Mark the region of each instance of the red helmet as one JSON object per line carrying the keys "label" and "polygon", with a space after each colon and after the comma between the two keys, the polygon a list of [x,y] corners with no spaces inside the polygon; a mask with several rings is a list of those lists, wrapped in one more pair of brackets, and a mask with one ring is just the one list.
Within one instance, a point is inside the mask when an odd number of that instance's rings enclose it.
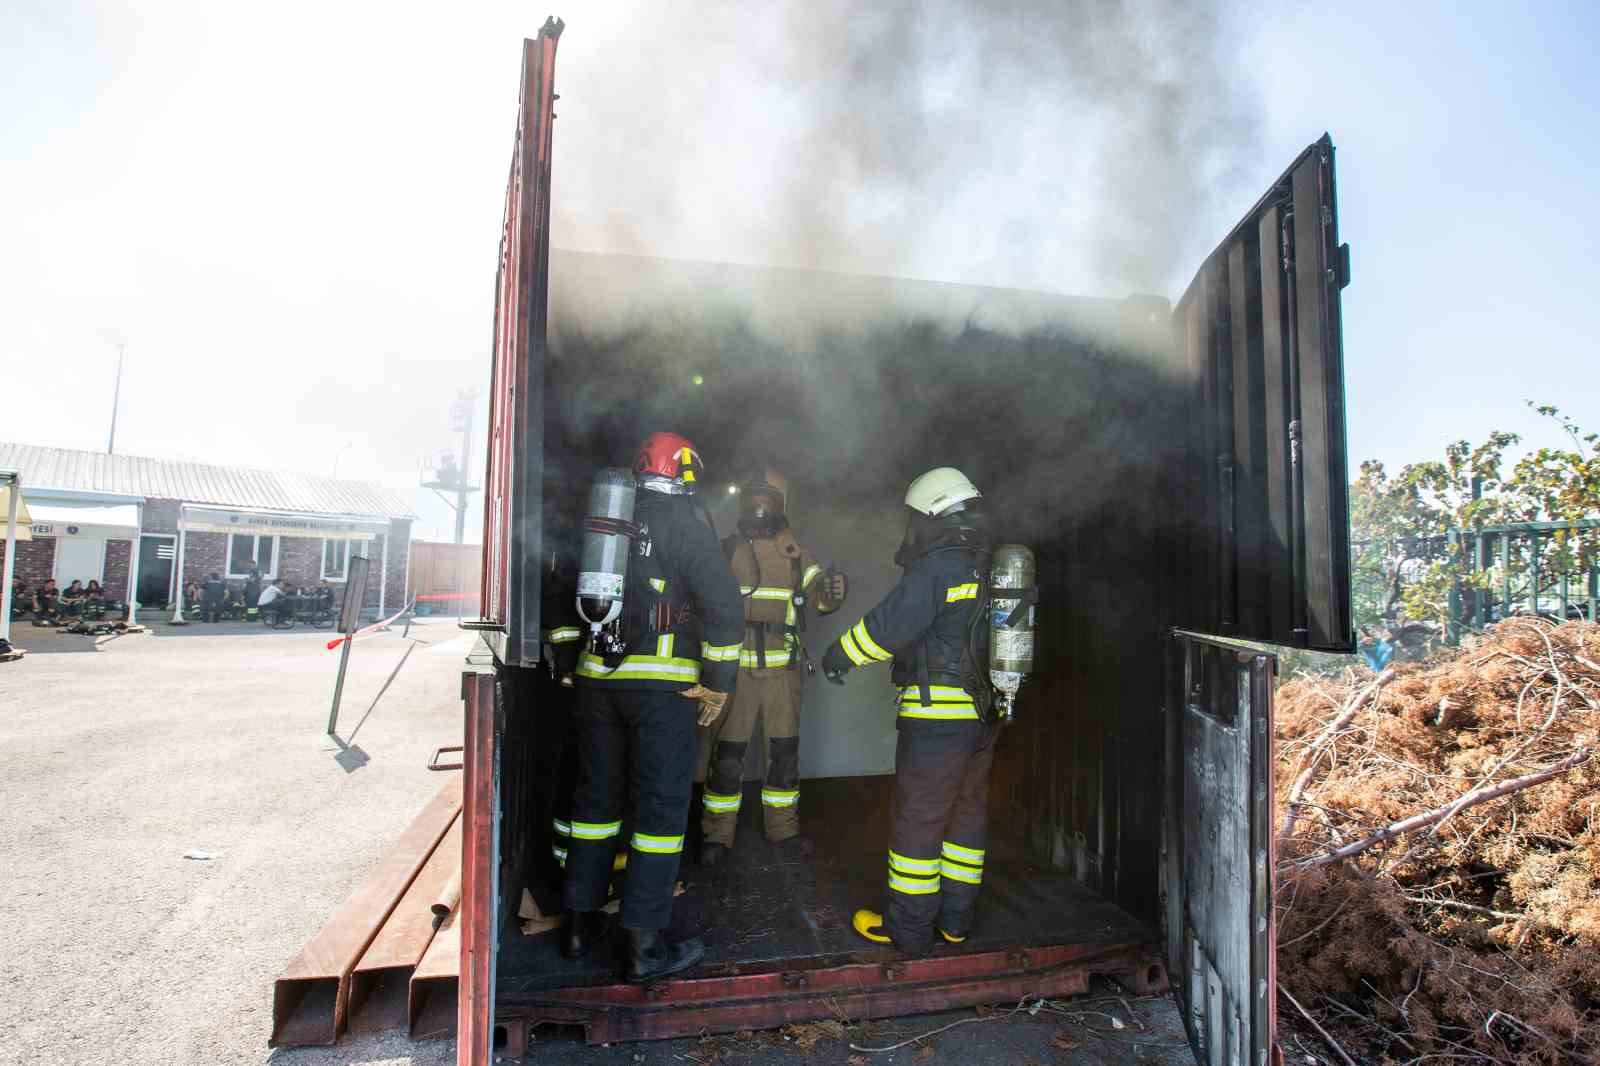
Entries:
{"label": "red helmet", "polygon": [[681,435],[668,432],[658,432],[650,435],[639,448],[634,459],[633,470],[637,477],[654,475],[673,480],[692,491],[696,486],[697,478],[704,472],[700,457],[693,444]]}

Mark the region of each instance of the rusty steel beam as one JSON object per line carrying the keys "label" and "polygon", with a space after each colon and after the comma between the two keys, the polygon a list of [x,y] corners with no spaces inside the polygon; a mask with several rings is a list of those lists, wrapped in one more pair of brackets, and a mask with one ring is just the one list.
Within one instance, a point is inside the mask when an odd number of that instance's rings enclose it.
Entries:
{"label": "rusty steel beam", "polygon": [[459,908],[458,1066],[488,1066],[493,1040],[495,954],[497,942],[498,822],[496,777],[496,675],[489,670],[464,672],[461,679],[464,707],[462,892]]}
{"label": "rusty steel beam", "polygon": [[459,984],[460,944],[459,909],[447,917],[412,974],[409,984],[407,1015],[408,1034],[414,1040],[421,1040],[452,1037],[456,1034]]}
{"label": "rusty steel beam", "polygon": [[623,984],[559,990],[500,1004],[499,1019],[509,1041],[525,1033],[527,1025],[551,1023],[583,1026],[588,1043],[653,1039],[760,1028],[845,1016],[862,1019],[888,1017],[990,1003],[1013,1003],[1027,994],[1058,998],[1085,993],[1092,975],[1108,976],[1143,994],[1166,989],[1165,968],[1149,944],[1115,945],[1061,945],[879,962],[852,962],[813,969],[736,974],[672,981],[645,987]]}
{"label": "rusty steel beam", "polygon": [[366,881],[362,883],[284,969],[273,988],[273,1025],[269,1046],[333,1045],[345,1025],[351,972],[462,808],[460,778],[452,778],[405,830]]}
{"label": "rusty steel beam", "polygon": [[352,1032],[369,1032],[405,1026],[408,1022],[408,999],[411,976],[435,936],[435,916],[431,905],[447,884],[459,875],[461,860],[461,821],[458,816],[351,973],[347,1028]]}

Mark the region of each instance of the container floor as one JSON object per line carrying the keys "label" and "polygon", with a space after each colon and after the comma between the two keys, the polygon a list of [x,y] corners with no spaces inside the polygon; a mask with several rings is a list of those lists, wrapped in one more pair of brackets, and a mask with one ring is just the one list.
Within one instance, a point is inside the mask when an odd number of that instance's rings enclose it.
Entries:
{"label": "container floor", "polygon": [[[767,842],[761,832],[760,784],[747,784],[735,848],[715,868],[698,866],[697,828],[692,827],[680,878],[686,890],[676,901],[670,936],[702,936],[708,949],[703,965],[685,976],[827,966],[856,957],[883,955],[885,949],[860,939],[849,924],[856,907],[883,908],[892,776],[804,780],[802,784],[802,829],[815,843],[815,854],[802,860]],[[1058,870],[1040,866],[1026,857],[1019,841],[992,812],[983,889],[974,932],[960,948],[941,946],[939,952],[968,952],[1043,945],[1155,944],[1156,932]],[[584,960],[570,961],[559,956],[557,932],[528,937],[513,923],[503,931],[497,965],[498,995],[504,1000],[552,989],[615,983],[623,960],[622,931]],[[543,904],[558,899],[554,871],[544,871],[533,888]],[[698,795],[691,821],[698,822]]]}

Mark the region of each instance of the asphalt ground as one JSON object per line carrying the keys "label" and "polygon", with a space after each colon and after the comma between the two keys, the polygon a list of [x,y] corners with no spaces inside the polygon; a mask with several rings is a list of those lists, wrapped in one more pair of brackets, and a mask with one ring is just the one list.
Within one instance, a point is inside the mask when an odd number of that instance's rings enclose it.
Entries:
{"label": "asphalt ground", "polygon": [[[353,649],[338,732],[351,743],[343,749],[324,735],[338,654],[325,648],[328,631],[271,631],[253,624],[154,626],[149,634],[94,638],[14,625],[13,640],[30,654],[0,668],[0,920],[8,932],[0,952],[0,1063],[215,1064],[442,1066],[456,1061],[453,1040],[413,1044],[402,1033],[347,1038],[334,1048],[269,1049],[271,984],[280,969],[364,877],[444,779],[424,768],[435,747],[460,742],[459,679],[466,655],[483,647],[447,619],[424,619],[405,637],[397,630],[364,638]],[[1176,1009],[1161,999],[1084,1005],[1082,1016],[992,1016],[963,1011],[789,1034],[770,1032],[586,1049],[570,1032],[536,1033],[529,1062],[656,1064],[901,1063],[933,1060],[1057,1064],[1190,1063]],[[848,1045],[884,1046],[952,1022],[962,1025],[890,1053],[858,1053]]]}

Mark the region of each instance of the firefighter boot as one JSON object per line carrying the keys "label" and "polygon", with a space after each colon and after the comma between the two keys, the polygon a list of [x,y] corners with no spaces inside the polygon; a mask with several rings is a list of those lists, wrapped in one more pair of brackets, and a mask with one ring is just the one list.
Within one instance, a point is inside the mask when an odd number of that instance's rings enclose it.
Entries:
{"label": "firefighter boot", "polygon": [[567,920],[562,932],[561,954],[568,959],[577,959],[586,956],[594,945],[602,940],[609,930],[609,921],[604,911],[572,911],[567,913]]}
{"label": "firefighter boot", "polygon": [[711,867],[717,865],[725,856],[727,849],[724,844],[713,842],[706,842],[701,845],[700,860],[702,866]]}
{"label": "firefighter boot", "polygon": [[867,908],[857,909],[854,915],[852,924],[855,931],[867,940],[880,944],[888,944],[893,942],[884,929],[884,920],[881,914]]}
{"label": "firefighter boot", "polygon": [[629,929],[630,950],[626,979],[630,983],[647,983],[686,970],[700,961],[704,954],[704,943],[698,938],[692,938],[676,943],[668,942],[658,930],[645,930]]}

